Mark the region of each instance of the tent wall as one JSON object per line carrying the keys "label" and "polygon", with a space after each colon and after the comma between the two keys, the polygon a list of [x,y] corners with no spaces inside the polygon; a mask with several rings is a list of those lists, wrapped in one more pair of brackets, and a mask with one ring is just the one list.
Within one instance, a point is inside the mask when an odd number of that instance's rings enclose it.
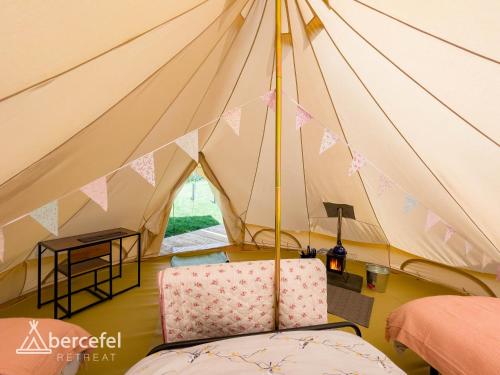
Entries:
{"label": "tent wall", "polygon": [[[259,97],[274,87],[274,2],[262,0],[149,1],[138,9],[133,1],[112,1],[92,6],[81,2],[57,2],[42,5],[31,2],[5,2],[0,5],[0,47],[4,53],[0,62],[0,153],[0,221],[5,237],[5,259],[0,265],[0,301],[7,300],[34,288],[33,251],[38,241],[52,237],[30,216],[11,222],[57,198],[61,236],[123,226],[144,232],[147,256],[158,254],[171,202],[179,183],[194,164],[173,142],[155,153],[156,186],[151,186],[130,168],[116,169],[197,128],[205,173],[220,193],[219,200],[229,236],[236,242],[249,241],[248,227],[273,227],[274,112],[263,104]],[[493,274],[500,262],[498,212],[500,205],[500,126],[500,57],[496,15],[500,13],[498,0],[452,2],[448,0],[430,6],[417,1],[371,0],[284,0],[283,29],[284,110],[282,170],[283,228],[301,237],[335,236],[336,228],[324,211],[323,202],[349,203],[355,207],[356,220],[345,222],[345,239],[370,245],[378,251],[352,250],[361,259],[386,264],[388,246],[446,265]],[[77,189],[108,173],[109,208],[106,213]],[[240,136],[236,135],[220,116],[235,106],[242,106]],[[315,118],[299,130],[295,130],[296,101]],[[319,155],[324,126],[339,136],[336,145]],[[358,172],[348,176],[354,150],[362,153],[370,161]],[[425,223],[429,209],[442,219],[426,232]],[[409,213],[403,209],[406,197],[415,197],[419,204]],[[381,175],[395,183],[385,194],[380,192]],[[448,242],[443,240],[448,227],[454,231]]]}

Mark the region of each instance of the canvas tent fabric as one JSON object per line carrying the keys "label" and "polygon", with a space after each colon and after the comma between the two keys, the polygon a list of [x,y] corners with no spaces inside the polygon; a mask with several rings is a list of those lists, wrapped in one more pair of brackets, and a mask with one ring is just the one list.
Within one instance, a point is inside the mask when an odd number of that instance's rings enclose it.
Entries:
{"label": "canvas tent fabric", "polygon": [[[113,0],[105,2],[7,2],[0,4],[0,151],[0,226],[58,199],[60,237],[120,226],[142,231],[145,240],[144,253],[149,257],[158,254],[174,194],[195,165],[174,143],[155,153],[156,186],[152,186],[128,167],[108,175],[108,212],[104,211],[81,192],[68,194],[154,149],[198,128],[202,167],[215,188],[233,241],[252,242],[252,236],[260,229],[274,226],[274,112],[255,99],[274,88],[274,1],[257,0],[208,0],[134,2]],[[326,216],[323,201],[353,204],[357,220],[345,220],[344,238],[353,242],[351,253],[358,258],[398,267],[405,256],[391,250],[402,249],[408,257],[419,257],[488,274],[494,273],[500,260],[500,228],[498,221],[500,182],[500,105],[500,36],[497,23],[500,5],[496,0],[432,2],[381,0],[283,0],[283,132],[282,177],[283,229],[311,246],[332,243],[337,224]],[[4,226],[5,252],[0,268],[0,303],[34,289],[36,280],[35,245],[52,235],[29,216]],[[222,119],[203,126],[243,103],[239,137]],[[314,122],[324,124],[343,141],[319,155],[323,129]],[[368,158],[371,164],[348,177],[354,148]],[[295,130],[296,101],[315,118],[299,130]],[[381,171],[399,185],[385,194],[377,193]],[[425,232],[425,223],[429,208],[443,220]],[[402,209],[407,193],[419,201],[409,214]],[[448,225],[457,232],[446,243],[443,239]]]}

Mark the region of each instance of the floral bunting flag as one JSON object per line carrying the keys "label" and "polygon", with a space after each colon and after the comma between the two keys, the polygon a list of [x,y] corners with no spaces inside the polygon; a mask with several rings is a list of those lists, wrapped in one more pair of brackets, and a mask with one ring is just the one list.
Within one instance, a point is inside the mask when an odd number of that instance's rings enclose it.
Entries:
{"label": "floral bunting flag", "polygon": [[190,132],[186,134],[175,140],[175,143],[194,160],[198,163],[198,154],[199,150],[198,137],[198,129]]}
{"label": "floral bunting flag", "polygon": [[348,171],[348,175],[351,176],[362,168],[366,163],[366,158],[360,153],[356,151],[353,151],[353,158],[351,164],[351,166]]}
{"label": "floral bunting flag", "polygon": [[3,262],[4,260],[5,244],[5,240],[3,230],[3,228],[0,228],[0,262]]}
{"label": "floral bunting flag", "polygon": [[260,97],[266,105],[268,107],[274,111],[275,111],[276,107],[276,91],[273,89]]}
{"label": "floral bunting flag", "polygon": [[394,182],[388,177],[382,174],[379,177],[378,185],[377,190],[377,194],[378,196],[382,196],[387,191],[392,189],[394,185]]}
{"label": "floral bunting flag", "polygon": [[410,195],[408,195],[405,197],[404,210],[405,214],[409,214],[417,205],[417,199]]}
{"label": "floral bunting flag", "polygon": [[444,242],[447,243],[455,233],[456,232],[452,227],[448,226],[447,225],[444,238]]}
{"label": "floral bunting flag", "polygon": [[427,215],[425,226],[425,230],[427,231],[431,229],[434,225],[438,223],[441,219],[440,217],[430,210],[428,210]]}
{"label": "floral bunting flag", "polygon": [[43,227],[56,236],[58,235],[58,201],[53,201],[31,212],[30,216],[42,225]]}
{"label": "floral bunting flag", "polygon": [[301,129],[303,125],[304,125],[308,122],[313,118],[312,115],[299,105],[297,105],[296,120],[296,130],[297,130]]}
{"label": "floral bunting flag", "polygon": [[80,188],[80,191],[87,195],[90,199],[100,206],[104,211],[108,211],[108,198],[107,185],[106,176],[99,178],[92,182]]}
{"label": "floral bunting flag", "polygon": [[149,153],[131,162],[131,168],[145,179],[149,183],[153,186],[155,186],[155,169],[154,158],[153,153]]}
{"label": "floral bunting flag", "polygon": [[335,134],[329,129],[325,128],[321,142],[319,153],[320,154],[322,154],[337,143],[339,137]]}
{"label": "floral bunting flag", "polygon": [[241,107],[237,107],[232,109],[231,109],[224,113],[222,117],[231,128],[238,137],[239,135],[240,126],[241,120],[242,109]]}
{"label": "floral bunting flag", "polygon": [[470,252],[471,252],[473,248],[471,244],[467,241],[466,240],[464,244],[465,256],[468,256]]}

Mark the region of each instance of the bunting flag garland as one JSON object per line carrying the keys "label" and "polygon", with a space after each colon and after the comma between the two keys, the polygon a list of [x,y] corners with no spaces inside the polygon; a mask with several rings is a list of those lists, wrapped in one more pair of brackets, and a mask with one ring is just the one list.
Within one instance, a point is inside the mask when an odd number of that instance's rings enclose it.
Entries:
{"label": "bunting flag garland", "polygon": [[360,153],[356,151],[353,151],[353,158],[351,164],[351,166],[348,171],[348,175],[351,176],[362,168],[366,163],[366,158]]}
{"label": "bunting flag garland", "polygon": [[296,120],[296,130],[297,130],[301,129],[303,125],[304,125],[308,122],[313,118],[311,114],[304,109],[299,105],[297,105]]}
{"label": "bunting flag garland", "polygon": [[379,177],[378,185],[377,190],[377,194],[378,196],[382,196],[387,191],[392,189],[394,185],[394,182],[388,177],[382,174]]}
{"label": "bunting flag garland", "polygon": [[58,201],[53,201],[31,212],[30,216],[42,225],[43,227],[56,236],[58,235]]}
{"label": "bunting flag garland", "polygon": [[[198,163],[199,147],[199,128],[186,134],[159,147],[153,151],[134,160],[129,164],[124,165],[78,189],[104,210],[108,212],[108,197],[107,176],[125,167],[129,166],[152,186],[156,185],[154,152],[174,143],[179,147],[190,157]],[[361,153],[353,149],[351,145],[317,120],[313,123],[323,128],[323,133],[319,150],[320,156],[340,141],[352,151],[352,160],[348,172],[348,177],[360,171],[368,162],[379,172],[381,171]],[[58,199],[32,211],[29,215],[52,234],[57,236],[59,227],[58,206]],[[409,194],[393,180],[382,172],[380,172],[376,194],[381,196],[396,186],[406,194],[404,204],[404,213],[409,214],[420,204],[415,197]],[[220,119],[224,120],[236,135],[240,136],[242,109],[249,103],[259,99],[254,97],[250,102],[227,110],[220,116],[200,126],[200,128],[211,126]],[[432,211],[428,209],[425,225],[426,233],[438,223],[442,222],[446,227],[444,238],[444,243],[448,243],[457,232]],[[298,131],[315,117],[293,99],[291,100],[296,106],[295,126]],[[273,89],[259,97],[269,109],[276,111],[276,91]],[[5,248],[5,235],[2,227],[0,227],[0,262],[4,262]],[[474,250],[471,243],[464,241],[465,258]],[[25,214],[3,225],[7,225],[26,216]],[[500,264],[497,268],[497,280],[500,280]],[[490,259],[483,255],[483,265]],[[75,189],[64,196],[79,190]]]}
{"label": "bunting flag garland", "polygon": [[198,129],[190,132],[186,134],[175,140],[175,143],[194,160],[198,162],[199,143],[198,136]]}
{"label": "bunting flag garland", "polygon": [[100,206],[104,211],[108,211],[108,198],[107,185],[106,176],[99,178],[88,184],[79,189],[80,191],[87,195],[90,199]]}
{"label": "bunting flag garland", "polygon": [[322,154],[337,143],[338,139],[338,136],[329,129],[325,128],[321,142],[319,153],[320,154]]}
{"label": "bunting flag garland", "polygon": [[425,230],[427,231],[431,229],[434,225],[438,223],[441,219],[440,217],[430,210],[428,210],[427,215],[425,226]]}
{"label": "bunting flag garland", "polygon": [[447,243],[455,233],[455,231],[452,227],[448,226],[447,226],[444,238],[444,242]]}
{"label": "bunting flag garland", "polygon": [[260,97],[266,105],[268,107],[274,111],[276,110],[276,91],[273,89]]}
{"label": "bunting flag garland", "polygon": [[3,230],[4,229],[0,228],[0,262],[3,262],[4,260],[5,242],[5,240]]}
{"label": "bunting flag garland", "polygon": [[465,241],[464,245],[465,253],[466,258],[472,250],[473,248],[471,244],[467,241]]}
{"label": "bunting flag garland", "polygon": [[131,168],[145,179],[149,183],[153,186],[155,186],[155,171],[154,158],[153,153],[149,153],[135,160],[130,164]]}
{"label": "bunting flag garland", "polygon": [[405,214],[409,214],[417,205],[417,199],[410,195],[406,195],[405,199],[404,210]]}
{"label": "bunting flag garland", "polygon": [[241,121],[242,109],[241,107],[237,107],[232,109],[231,109],[224,113],[222,117],[231,128],[238,137],[239,135],[240,125]]}

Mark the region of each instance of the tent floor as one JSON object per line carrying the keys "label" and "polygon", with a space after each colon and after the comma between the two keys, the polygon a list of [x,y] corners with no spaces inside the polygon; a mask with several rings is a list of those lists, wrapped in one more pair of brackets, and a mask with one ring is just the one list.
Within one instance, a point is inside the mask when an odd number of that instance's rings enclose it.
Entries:
{"label": "tent floor", "polygon": [[[129,291],[101,304],[75,315],[67,321],[81,326],[97,337],[104,331],[109,335],[116,335],[120,330],[122,338],[122,349],[98,349],[92,361],[86,363],[79,371],[78,375],[95,374],[122,374],[135,363],[145,356],[148,351],[162,342],[156,281],[158,271],[169,265],[169,256],[144,260],[142,270],[142,286]],[[445,294],[457,294],[453,290],[436,284],[420,280],[412,276],[401,273],[393,273],[390,278],[386,293],[377,293],[367,289],[365,284],[361,293],[375,298],[370,324],[370,328],[360,327],[364,338],[386,354],[399,366],[410,375],[428,374],[428,366],[416,355],[408,350],[403,354],[397,354],[391,345],[384,340],[386,316],[395,308],[408,301],[425,296]],[[0,318],[11,317],[23,317],[48,318],[52,317],[52,306],[48,305],[39,310],[36,307],[36,294],[31,294],[17,303],[0,308]],[[273,259],[273,253],[267,250],[253,251],[241,250],[235,247],[225,247],[231,261]],[[364,263],[348,260],[347,271],[364,276]],[[283,258],[298,257],[296,252],[283,251]],[[130,272],[130,280],[122,280],[132,285],[136,273]],[[329,321],[338,321],[343,320],[329,313]],[[134,265],[129,264],[124,266],[125,270]]]}

